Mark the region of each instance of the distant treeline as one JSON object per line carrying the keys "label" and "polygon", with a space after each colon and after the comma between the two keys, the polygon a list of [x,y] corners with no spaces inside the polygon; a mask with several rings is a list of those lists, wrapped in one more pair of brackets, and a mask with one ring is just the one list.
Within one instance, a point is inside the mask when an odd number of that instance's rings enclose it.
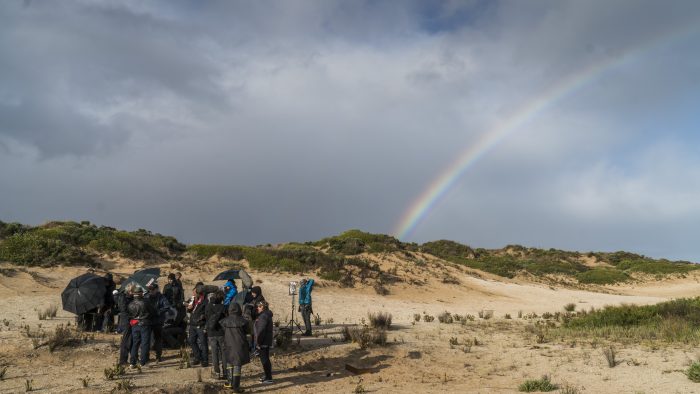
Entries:
{"label": "distant treeline", "polygon": [[[359,230],[349,230],[339,235],[304,243],[291,243],[275,246],[206,245],[200,244],[186,246],[173,237],[150,232],[146,230],[126,231],[104,226],[97,226],[88,222],[50,222],[36,227],[0,221],[0,260],[22,265],[44,266],[63,265],[95,265],[98,258],[106,254],[142,260],[180,259],[205,260],[214,256],[227,261],[247,261],[252,269],[267,271],[304,272],[317,271],[322,278],[351,285],[356,278],[373,278],[386,284],[392,281],[391,276],[363,257],[369,254],[396,253],[404,260],[413,262],[418,266],[424,264],[423,254],[509,278],[524,272],[536,276],[556,274],[572,277],[581,283],[608,284],[628,281],[634,272],[656,275],[683,274],[700,267],[687,261],[671,261],[664,259],[654,259],[630,252],[597,253],[593,252],[583,253],[558,250],[530,248],[518,245],[509,245],[501,249],[474,248],[449,240],[434,241],[421,244],[402,242],[389,235],[365,233]],[[586,265],[584,261],[595,262],[597,266]]]}

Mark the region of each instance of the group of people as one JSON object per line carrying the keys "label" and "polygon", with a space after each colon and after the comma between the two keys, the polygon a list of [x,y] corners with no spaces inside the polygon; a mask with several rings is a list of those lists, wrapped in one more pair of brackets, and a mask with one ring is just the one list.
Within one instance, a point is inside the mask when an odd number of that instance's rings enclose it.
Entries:
{"label": "group of people", "polygon": [[[149,364],[150,353],[152,348],[156,364],[162,361],[163,347],[179,349],[188,341],[191,349],[190,357],[192,366],[208,367],[211,358],[212,374],[215,378],[225,380],[224,386],[240,393],[241,369],[255,356],[259,357],[264,373],[260,380],[264,385],[273,383],[270,353],[273,343],[273,313],[264,297],[260,286],[252,286],[239,292],[234,280],[228,280],[224,286],[220,287],[199,282],[193,287],[191,296],[186,302],[180,273],[171,273],[161,293],[157,281],[149,282],[145,289],[135,283],[118,292],[110,274],[105,275],[106,283],[111,283],[110,293],[112,300],[100,309],[100,317],[105,317],[102,326],[103,330],[110,330],[113,325],[113,315],[119,316],[115,331],[121,334],[119,364],[132,369],[139,369]],[[303,317],[306,329],[303,335],[311,335],[311,293],[314,283],[314,279],[302,279],[299,291],[299,310]]]}

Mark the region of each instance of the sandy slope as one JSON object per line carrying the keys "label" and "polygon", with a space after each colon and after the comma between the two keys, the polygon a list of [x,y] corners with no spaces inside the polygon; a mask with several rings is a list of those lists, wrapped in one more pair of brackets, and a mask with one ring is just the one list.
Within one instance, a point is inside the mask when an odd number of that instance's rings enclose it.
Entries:
{"label": "sandy slope", "polygon": [[[523,314],[561,311],[566,303],[575,303],[579,309],[624,303],[647,304],[677,297],[699,296],[700,292],[696,277],[615,287],[599,292],[559,288],[519,280],[497,280],[488,274],[431,264],[429,271],[433,273],[422,287],[397,282],[388,296],[379,296],[369,287],[346,289],[321,281],[314,291],[314,308],[324,321],[316,337],[302,339],[288,351],[277,350],[273,360],[276,382],[273,386],[262,386],[255,381],[261,370],[257,361],[245,367],[244,387],[254,392],[277,391],[300,392],[352,392],[359,386],[370,392],[516,392],[520,382],[547,374],[557,383],[566,383],[586,393],[647,393],[700,392],[700,388],[681,373],[696,356],[696,349],[677,345],[659,348],[640,346],[617,348],[623,362],[615,368],[608,368],[600,348],[587,343],[552,343],[538,344],[526,328],[531,321],[516,318],[520,310]],[[100,335],[78,348],[50,353],[45,347],[33,351],[31,340],[21,333],[23,325],[52,331],[54,326],[72,321],[72,314],[61,311],[56,319],[39,322],[36,311],[53,304],[60,305],[60,293],[68,280],[85,271],[78,268],[28,269],[26,273],[7,265],[0,265],[4,273],[0,278],[0,316],[4,319],[0,327],[0,365],[8,365],[5,381],[0,381],[0,393],[24,392],[27,379],[39,392],[109,392],[116,383],[104,379],[103,370],[116,362],[117,335]],[[202,369],[178,369],[176,351],[169,351],[163,364],[130,375],[139,390],[147,392],[216,392],[219,385]],[[340,342],[341,325],[360,323],[371,311],[387,311],[393,314],[395,328],[389,332],[390,346],[361,350],[354,344]],[[277,319],[283,322],[289,318],[292,303],[287,293],[287,281],[298,278],[285,275],[253,273],[254,278],[259,281]],[[420,322],[413,324],[414,313],[436,315],[444,311],[475,315],[483,309],[493,310],[495,318],[487,321],[478,319],[465,325]],[[211,279],[220,267],[210,264],[195,271],[185,270],[186,288],[198,280]],[[383,269],[394,265],[406,276],[409,270],[404,263],[389,259],[382,262]],[[368,373],[357,376],[344,369],[346,364],[368,369]],[[121,263],[113,267],[117,272],[129,273],[138,265]],[[445,284],[439,279],[446,275],[460,284]],[[81,378],[88,378],[88,388],[82,388]],[[449,338],[456,338],[459,345],[451,347]],[[202,371],[203,383],[198,383],[197,370]],[[511,320],[502,319],[506,312],[515,318]]]}

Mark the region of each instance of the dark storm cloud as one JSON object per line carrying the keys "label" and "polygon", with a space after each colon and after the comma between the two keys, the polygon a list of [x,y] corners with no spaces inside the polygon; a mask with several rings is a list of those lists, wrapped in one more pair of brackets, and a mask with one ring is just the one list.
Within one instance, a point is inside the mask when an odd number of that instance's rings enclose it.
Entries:
{"label": "dark storm cloud", "polygon": [[[410,203],[463,151],[510,113],[582,67],[605,61],[678,27],[692,24],[700,3],[678,1],[671,8],[658,2],[342,1],[161,1],[0,2],[0,219],[38,223],[52,219],[82,219],[125,228],[146,228],[180,237],[187,242],[260,243],[315,239],[353,227],[388,234]],[[682,42],[666,49],[675,56],[645,58],[611,71],[555,105],[492,152],[473,168],[415,232],[415,241],[447,237],[480,246],[500,246],[509,243],[590,248],[609,246],[612,232],[590,222],[605,223],[616,229],[636,229],[635,236],[620,237],[619,249],[659,238],[657,231],[641,230],[636,219],[643,207],[652,207],[644,222],[668,225],[670,218],[699,216],[700,208],[679,198],[696,190],[692,169],[697,167],[686,147],[671,144],[666,154],[681,158],[667,169],[688,181],[686,188],[665,182],[666,194],[653,194],[653,185],[668,177],[640,164],[653,155],[647,146],[667,139],[655,130],[642,137],[634,117],[646,115],[663,124],[669,107],[697,91],[697,78],[691,79],[698,53]],[[621,194],[630,201],[625,209],[616,209]],[[577,237],[572,229],[590,230],[585,238]],[[668,204],[679,208],[675,211],[661,209]]]}

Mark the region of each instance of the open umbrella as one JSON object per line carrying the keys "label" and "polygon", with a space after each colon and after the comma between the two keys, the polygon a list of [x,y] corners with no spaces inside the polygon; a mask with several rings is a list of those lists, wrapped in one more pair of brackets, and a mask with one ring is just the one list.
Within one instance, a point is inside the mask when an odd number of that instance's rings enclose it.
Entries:
{"label": "open umbrella", "polygon": [[62,305],[64,310],[80,315],[99,306],[103,303],[106,290],[106,283],[104,278],[91,273],[87,273],[71,280],[61,295],[62,299]]}
{"label": "open umbrella", "polygon": [[140,270],[133,273],[132,275],[122,282],[120,289],[125,289],[132,284],[135,284],[140,287],[146,290],[149,285],[157,281],[160,275],[160,268],[147,268],[149,269]]}
{"label": "open umbrella", "polygon": [[240,279],[242,283],[244,288],[250,288],[253,283],[251,278],[247,272],[242,270],[229,269],[231,270],[224,271],[218,274],[213,280],[229,280]]}

